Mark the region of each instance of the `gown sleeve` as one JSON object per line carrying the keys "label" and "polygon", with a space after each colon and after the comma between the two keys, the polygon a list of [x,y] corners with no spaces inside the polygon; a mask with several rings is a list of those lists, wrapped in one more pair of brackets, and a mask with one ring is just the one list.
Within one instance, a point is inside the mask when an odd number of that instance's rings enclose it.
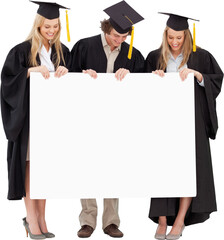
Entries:
{"label": "gown sleeve", "polygon": [[65,67],[68,69],[70,69],[71,61],[71,54],[69,50],[66,46],[62,44],[62,50],[65,62]]}
{"label": "gown sleeve", "polygon": [[156,49],[158,50],[155,50],[149,53],[145,61],[145,72],[151,73],[153,71],[157,70],[158,61],[160,52],[160,49]]}
{"label": "gown sleeve", "polygon": [[86,44],[83,40],[79,40],[74,46],[71,52],[71,62],[70,71],[73,72],[82,72],[83,69],[85,69],[85,61],[87,49],[87,41]]}
{"label": "gown sleeve", "polygon": [[4,129],[7,139],[11,141],[16,141],[17,138],[24,125],[25,118],[28,113],[29,99],[29,87],[28,85],[29,79],[27,79],[28,63],[27,65],[28,59],[27,49],[26,47],[25,51],[22,45],[18,45],[11,50],[8,55],[4,64],[1,75],[1,110]]}
{"label": "gown sleeve", "polygon": [[145,60],[142,54],[136,49],[135,48],[134,59],[135,57],[134,62],[134,67],[133,71],[130,72],[137,73],[142,73],[144,72],[144,68]]}
{"label": "gown sleeve", "polygon": [[[211,139],[215,139],[218,127],[218,123],[216,111],[216,99],[219,94],[221,90],[222,83],[223,77],[223,73],[221,69],[215,59],[211,54],[207,52],[207,55],[205,59],[204,66],[206,66],[207,71],[201,72],[203,76],[204,80],[205,89],[205,93],[207,105],[207,111],[204,111],[204,115],[206,120],[206,126],[208,135]],[[209,116],[209,120],[208,122],[208,118]]]}

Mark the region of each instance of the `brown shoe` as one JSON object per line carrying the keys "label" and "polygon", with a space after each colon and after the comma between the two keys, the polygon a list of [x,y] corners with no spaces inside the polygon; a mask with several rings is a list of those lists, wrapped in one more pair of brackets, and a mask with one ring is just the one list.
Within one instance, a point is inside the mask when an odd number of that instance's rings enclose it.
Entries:
{"label": "brown shoe", "polygon": [[80,230],[79,230],[77,234],[79,236],[77,237],[83,238],[87,238],[91,236],[94,230],[91,226],[87,225],[83,225]]}
{"label": "brown shoe", "polygon": [[104,233],[107,234],[112,237],[119,238],[123,237],[123,234],[118,228],[115,224],[111,224],[109,225],[104,229]]}

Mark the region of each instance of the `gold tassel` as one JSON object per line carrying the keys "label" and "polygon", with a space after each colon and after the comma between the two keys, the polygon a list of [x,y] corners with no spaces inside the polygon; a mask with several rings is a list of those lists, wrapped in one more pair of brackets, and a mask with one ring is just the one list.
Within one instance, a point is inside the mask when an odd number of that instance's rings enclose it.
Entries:
{"label": "gold tassel", "polygon": [[70,42],[70,38],[69,25],[68,16],[68,12],[66,9],[66,24],[67,34],[67,38],[68,42]]}
{"label": "gold tassel", "polygon": [[129,45],[128,59],[131,59],[132,55],[133,45],[134,31],[134,26],[132,26],[131,38],[130,47]]}
{"label": "gold tassel", "polygon": [[196,52],[196,46],[195,33],[195,22],[193,25],[193,52]]}

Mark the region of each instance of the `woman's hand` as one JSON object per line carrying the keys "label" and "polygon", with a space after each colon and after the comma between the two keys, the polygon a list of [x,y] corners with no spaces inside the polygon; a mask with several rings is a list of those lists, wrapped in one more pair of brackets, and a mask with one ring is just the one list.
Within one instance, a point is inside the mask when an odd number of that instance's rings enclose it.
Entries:
{"label": "woman's hand", "polygon": [[165,75],[164,71],[162,70],[155,70],[157,71],[152,71],[152,73],[153,73],[160,76],[160,77],[164,77]]}
{"label": "woman's hand", "polygon": [[96,79],[97,77],[97,72],[91,69],[89,69],[81,71],[86,74],[89,74],[92,78]]}
{"label": "woman's hand", "polygon": [[59,78],[64,75],[68,73],[68,69],[67,68],[63,66],[59,66],[56,71],[54,75],[54,76]]}
{"label": "woman's hand", "polygon": [[121,68],[117,70],[115,74],[116,79],[122,81],[127,74],[131,72],[130,71],[126,69],[122,68]]}
{"label": "woman's hand", "polygon": [[30,77],[30,73],[33,72],[40,72],[46,80],[47,79],[50,77],[50,73],[46,66],[39,66],[37,67],[33,67],[29,68],[27,74],[27,78]]}
{"label": "woman's hand", "polygon": [[194,78],[195,76],[199,82],[202,82],[203,77],[201,73],[197,71],[187,68],[182,69],[180,72],[179,72],[181,80],[184,81],[187,77],[189,73],[193,73],[194,74]]}

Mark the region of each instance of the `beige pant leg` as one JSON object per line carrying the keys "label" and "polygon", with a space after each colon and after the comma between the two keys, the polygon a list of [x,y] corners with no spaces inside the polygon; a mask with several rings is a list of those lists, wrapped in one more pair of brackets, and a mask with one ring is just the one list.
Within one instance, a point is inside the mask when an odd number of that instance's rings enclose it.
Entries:
{"label": "beige pant leg", "polygon": [[103,221],[103,229],[105,229],[108,225],[113,224],[114,224],[119,227],[120,223],[120,219],[118,213],[118,207],[119,199],[115,198],[113,199],[104,199],[104,204]]}
{"label": "beige pant leg", "polygon": [[97,206],[96,199],[81,199],[82,210],[79,216],[80,224],[81,226],[85,225],[89,225],[90,226],[94,229],[96,228],[97,208]]}

